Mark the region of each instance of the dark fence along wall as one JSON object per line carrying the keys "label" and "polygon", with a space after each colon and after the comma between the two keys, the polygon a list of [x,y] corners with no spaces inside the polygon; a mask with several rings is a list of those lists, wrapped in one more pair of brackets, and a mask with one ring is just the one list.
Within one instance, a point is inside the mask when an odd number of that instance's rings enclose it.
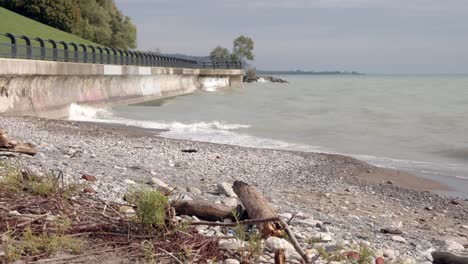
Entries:
{"label": "dark fence along wall", "polygon": [[123,50],[77,43],[45,39],[14,35],[9,33],[4,34],[0,33],[1,38],[0,45],[0,57],[7,58],[13,58],[37,60],[43,60],[69,62],[103,64],[122,65],[131,65],[153,67],[195,68],[234,69],[242,69],[242,64],[238,62],[216,62],[210,61],[204,62],[162,55],[151,52],[144,52],[133,50]]}

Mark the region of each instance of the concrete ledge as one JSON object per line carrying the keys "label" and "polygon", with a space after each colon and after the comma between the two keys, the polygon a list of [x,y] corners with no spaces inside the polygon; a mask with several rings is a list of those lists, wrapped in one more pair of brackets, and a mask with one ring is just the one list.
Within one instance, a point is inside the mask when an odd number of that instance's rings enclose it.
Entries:
{"label": "concrete ledge", "polygon": [[133,103],[190,93],[199,90],[207,90],[211,91],[221,87],[238,86],[242,85],[243,71],[231,69],[192,69],[111,65],[88,64],[10,59],[0,59],[0,114],[9,115],[29,115],[43,117],[64,117],[68,115],[68,106],[73,103],[97,105],[109,105]]}
{"label": "concrete ledge", "polygon": [[0,75],[71,75],[75,76],[80,75],[150,75],[182,75],[219,76],[228,76],[243,75],[243,70],[235,69],[197,69],[181,68],[159,67],[150,67],[119,65],[111,65],[84,63],[59,62],[49,61],[28,60],[16,59],[2,59],[0,61]]}

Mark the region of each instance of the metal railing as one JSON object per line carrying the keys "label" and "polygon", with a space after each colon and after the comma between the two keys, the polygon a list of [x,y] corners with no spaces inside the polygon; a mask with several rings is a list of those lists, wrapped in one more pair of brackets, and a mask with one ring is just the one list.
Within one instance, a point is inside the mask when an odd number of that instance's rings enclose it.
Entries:
{"label": "metal railing", "polygon": [[[242,69],[242,64],[237,62],[205,62],[163,55],[151,52],[145,52],[134,50],[123,50],[72,42],[58,41],[50,39],[34,38],[22,35],[14,35],[10,33],[0,33],[0,37],[9,39],[10,42],[0,41],[0,57],[7,58],[14,58],[36,60],[41,60],[67,62],[120,65],[129,65],[153,67],[193,68],[198,69],[202,68],[225,69]],[[24,42],[20,44],[19,41]]]}

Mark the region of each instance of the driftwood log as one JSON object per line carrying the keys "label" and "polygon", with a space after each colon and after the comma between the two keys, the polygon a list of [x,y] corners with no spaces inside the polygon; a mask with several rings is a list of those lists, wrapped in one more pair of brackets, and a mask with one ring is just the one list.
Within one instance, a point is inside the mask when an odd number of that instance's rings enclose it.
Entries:
{"label": "driftwood log", "polygon": [[468,262],[468,257],[457,256],[457,255],[451,253],[445,252],[432,252],[433,262],[435,264],[467,264]]}
{"label": "driftwood log", "polygon": [[33,156],[37,154],[37,151],[34,145],[30,143],[25,143],[10,139],[8,137],[2,129],[0,129],[0,151],[12,152],[25,154]]}
{"label": "driftwood log", "polygon": [[[235,181],[233,185],[233,189],[241,201],[250,219],[258,219],[273,218],[278,217],[278,214],[269,206],[267,201],[261,192],[259,192],[253,187],[244,182],[240,181]],[[273,236],[282,237],[283,233],[280,224],[276,221],[274,222],[260,223],[258,227],[263,237]]]}
{"label": "driftwood log", "polygon": [[233,213],[240,213],[240,208],[233,206],[228,206],[214,203],[209,201],[197,199],[198,200],[179,200],[172,203],[172,205],[175,209],[178,215],[183,215],[196,216],[203,219],[210,220],[221,220],[227,218],[233,218]]}

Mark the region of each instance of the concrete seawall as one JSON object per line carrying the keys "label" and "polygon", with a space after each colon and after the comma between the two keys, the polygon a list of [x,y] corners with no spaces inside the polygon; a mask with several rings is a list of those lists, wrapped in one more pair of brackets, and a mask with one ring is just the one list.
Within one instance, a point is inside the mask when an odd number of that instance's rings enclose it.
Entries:
{"label": "concrete seawall", "polygon": [[8,59],[0,59],[0,114],[7,115],[26,115],[42,117],[64,117],[68,115],[68,106],[73,103],[91,105],[109,105],[135,103],[167,97],[191,93],[200,90],[212,90],[218,88],[242,85],[243,70],[234,69],[190,69],[151,67],[108,65],[41,61]]}

